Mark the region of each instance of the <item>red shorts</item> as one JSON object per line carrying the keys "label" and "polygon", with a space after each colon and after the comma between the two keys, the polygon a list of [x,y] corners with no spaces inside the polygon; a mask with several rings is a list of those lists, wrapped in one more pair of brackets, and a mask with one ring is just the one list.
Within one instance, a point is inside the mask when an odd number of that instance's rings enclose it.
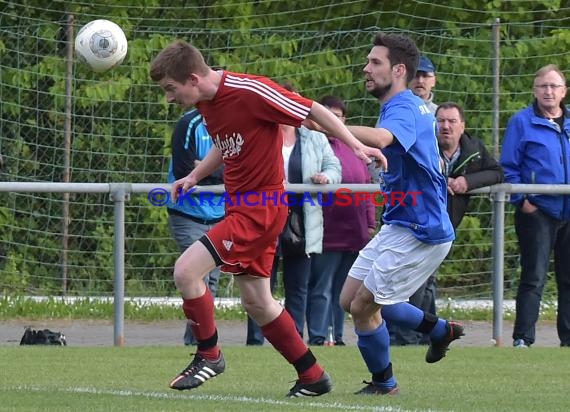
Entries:
{"label": "red shorts", "polygon": [[288,209],[286,205],[279,203],[261,201],[262,196],[257,194],[259,202],[255,202],[255,197],[249,196],[247,205],[226,204],[226,217],[205,234],[213,249],[209,248],[216,262],[221,262],[221,271],[234,274],[241,274],[245,273],[258,276],[270,277],[273,265],[278,236],[281,233],[287,219]]}

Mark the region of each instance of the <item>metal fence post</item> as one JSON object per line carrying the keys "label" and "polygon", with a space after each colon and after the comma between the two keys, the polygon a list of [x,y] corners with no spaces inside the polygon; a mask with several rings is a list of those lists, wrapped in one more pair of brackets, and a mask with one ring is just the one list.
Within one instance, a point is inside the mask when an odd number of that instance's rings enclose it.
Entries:
{"label": "metal fence post", "polygon": [[124,346],[125,341],[124,334],[124,286],[125,282],[124,269],[125,247],[125,201],[129,200],[131,191],[131,185],[122,183],[114,184],[110,184],[110,198],[114,203],[114,346]]}
{"label": "metal fence post", "polygon": [[490,194],[493,202],[493,247],[492,260],[493,264],[492,281],[493,303],[493,333],[492,338],[495,345],[499,347],[503,346],[502,330],[503,328],[503,310],[504,288],[504,240],[505,218],[505,203],[508,199],[508,194],[502,189],[497,186],[498,190]]}

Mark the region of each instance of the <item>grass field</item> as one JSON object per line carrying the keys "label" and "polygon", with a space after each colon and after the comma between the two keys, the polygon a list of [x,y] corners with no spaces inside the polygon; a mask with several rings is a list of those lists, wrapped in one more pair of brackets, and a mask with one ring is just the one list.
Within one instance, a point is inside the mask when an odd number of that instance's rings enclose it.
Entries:
{"label": "grass field", "polygon": [[568,359],[570,351],[560,348],[535,348],[524,350],[509,348],[480,348],[464,347],[452,348],[447,357],[437,364],[428,365],[424,360],[425,347],[399,347],[392,350],[394,370],[402,392],[396,397],[358,396],[353,394],[369,376],[355,347],[319,347],[312,349],[334,379],[333,393],[317,398],[289,399],[284,396],[296,378],[293,370],[270,346],[258,347],[224,346],[227,371],[196,390],[177,392],[167,388],[168,381],[189,362],[190,351],[183,347],[98,347],[94,348],[78,347],[0,346],[0,410],[5,411],[225,411],[510,411],[568,411]]}

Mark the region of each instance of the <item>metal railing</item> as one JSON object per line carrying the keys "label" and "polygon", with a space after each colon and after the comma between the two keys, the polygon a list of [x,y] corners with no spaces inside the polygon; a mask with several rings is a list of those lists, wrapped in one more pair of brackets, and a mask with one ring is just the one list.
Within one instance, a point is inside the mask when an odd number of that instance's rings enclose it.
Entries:
{"label": "metal railing", "polygon": [[[170,191],[170,184],[93,183],[24,182],[0,182],[0,192],[67,193],[108,193],[114,206],[114,346],[124,346],[124,294],[125,276],[124,272],[125,244],[125,202],[129,200],[131,194],[149,193],[151,190],[159,188]],[[505,204],[508,200],[511,193],[537,194],[570,194],[570,185],[507,184],[503,183],[470,191],[474,194],[489,194],[493,204],[492,286],[493,300],[493,338],[497,346],[502,346],[504,275],[504,250]],[[304,192],[313,193],[343,189],[362,192],[375,192],[379,190],[377,184],[338,184],[322,185],[288,184],[286,190],[297,193]],[[224,185],[197,186],[194,192],[224,193]]]}
{"label": "metal railing", "polygon": [[503,346],[502,330],[503,326],[503,307],[504,285],[504,253],[505,204],[509,199],[509,195],[513,193],[530,194],[562,194],[566,195],[570,194],[570,185],[554,184],[513,184],[504,183],[474,190],[469,193],[478,194],[489,194],[493,203],[493,230],[492,279],[493,305],[493,338],[496,346]]}

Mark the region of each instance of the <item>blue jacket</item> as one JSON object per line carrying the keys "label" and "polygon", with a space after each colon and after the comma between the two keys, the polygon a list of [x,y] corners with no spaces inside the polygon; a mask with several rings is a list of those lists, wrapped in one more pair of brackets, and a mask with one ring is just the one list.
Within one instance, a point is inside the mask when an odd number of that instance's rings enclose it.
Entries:
{"label": "blue jacket", "polygon": [[[203,159],[213,146],[213,142],[203,123],[202,115],[195,109],[186,113],[178,122],[173,133],[171,145],[172,155],[169,168],[168,177],[169,183],[186,176],[194,169],[194,161]],[[182,204],[170,202],[167,206],[168,212],[191,218],[198,221],[212,223],[219,220],[224,216],[225,208],[221,195],[215,195],[208,194],[208,198],[192,195],[193,202],[182,202]],[[200,181],[198,185],[214,185],[223,184],[221,168],[218,171]]]}
{"label": "blue jacket", "polygon": [[[505,133],[500,161],[505,175],[505,182],[515,184],[570,184],[570,113],[563,104],[564,121],[562,130],[557,123],[541,116],[535,103],[518,112],[509,120]],[[564,220],[570,220],[570,195],[518,194],[512,193],[511,202],[519,207],[525,197],[545,213],[557,219]]]}

